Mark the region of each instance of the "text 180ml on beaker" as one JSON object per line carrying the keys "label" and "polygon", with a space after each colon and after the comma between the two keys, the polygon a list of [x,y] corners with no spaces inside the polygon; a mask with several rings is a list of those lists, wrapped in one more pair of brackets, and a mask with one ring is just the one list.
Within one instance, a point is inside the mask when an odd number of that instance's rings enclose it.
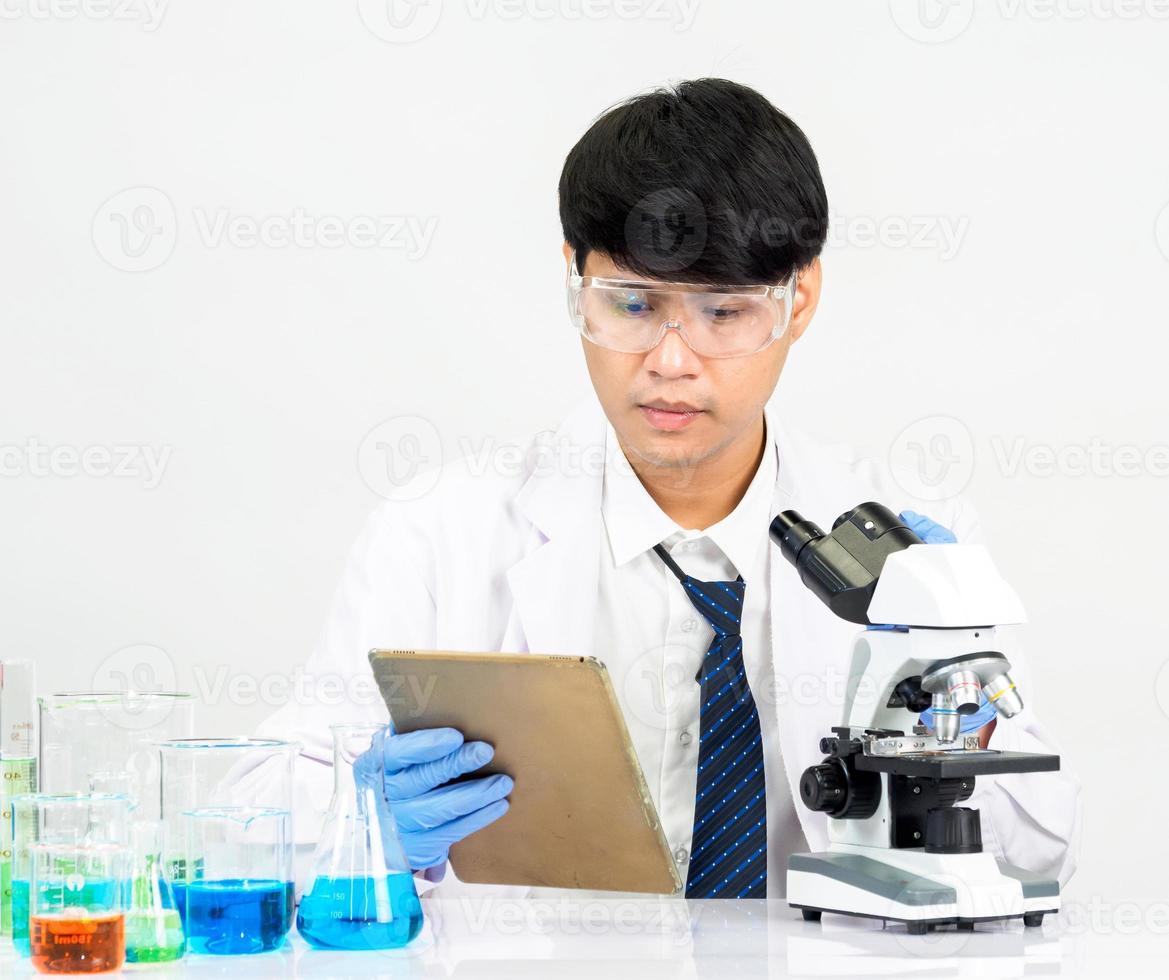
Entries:
{"label": "text 180ml on beaker", "polygon": [[291,926],[294,903],[293,848],[290,833],[290,813],[285,810],[247,806],[199,808],[185,813],[187,838],[186,850],[185,925],[188,951],[195,953],[230,955],[266,952],[280,948]]}
{"label": "text 180ml on beaker", "polygon": [[104,844],[84,845],[40,843],[31,845],[32,875],[30,894],[30,939],[32,963],[37,972],[52,974],[100,973],[120,969],[124,960],[124,923],[130,856],[130,850],[123,846]]}
{"label": "text 180ml on beaker", "polygon": [[13,841],[11,891],[12,937],[17,954],[26,957],[30,955],[29,920],[32,867],[31,845],[42,843],[82,845],[102,844],[127,845],[132,802],[127,796],[114,794],[35,793],[16,797],[12,802],[11,827]]}

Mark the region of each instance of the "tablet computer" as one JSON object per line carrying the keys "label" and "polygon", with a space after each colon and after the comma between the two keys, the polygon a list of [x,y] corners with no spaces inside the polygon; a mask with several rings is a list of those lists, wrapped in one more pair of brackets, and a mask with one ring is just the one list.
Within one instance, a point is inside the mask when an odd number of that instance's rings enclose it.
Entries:
{"label": "tablet computer", "polygon": [[494,745],[495,754],[490,764],[465,778],[503,772],[515,779],[509,810],[501,819],[452,846],[449,859],[460,880],[469,882],[664,894],[681,892],[681,882],[604,664],[593,658],[547,655],[375,649],[368,656],[396,732],[448,726],[462,731],[467,741],[482,740]]}

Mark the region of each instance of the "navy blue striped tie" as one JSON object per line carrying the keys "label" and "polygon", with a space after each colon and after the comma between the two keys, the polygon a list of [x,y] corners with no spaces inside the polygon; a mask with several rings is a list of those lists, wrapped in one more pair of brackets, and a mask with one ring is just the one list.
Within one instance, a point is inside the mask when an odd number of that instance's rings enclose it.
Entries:
{"label": "navy blue striped tie", "polygon": [[711,625],[715,635],[696,676],[701,695],[699,752],[694,823],[686,889],[687,898],[766,898],[767,857],[765,776],[759,715],[745,672],[741,631],[745,584],[741,576],[734,582],[702,582],[684,573],[660,544],[654,549],[678,578],[691,602]]}

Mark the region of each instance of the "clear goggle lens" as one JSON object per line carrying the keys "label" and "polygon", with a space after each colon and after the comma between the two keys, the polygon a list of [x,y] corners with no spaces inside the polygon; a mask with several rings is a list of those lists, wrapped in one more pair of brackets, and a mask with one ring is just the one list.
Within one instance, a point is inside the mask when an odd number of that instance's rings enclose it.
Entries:
{"label": "clear goggle lens", "polygon": [[657,289],[653,284],[625,283],[578,277],[569,286],[570,315],[580,332],[593,343],[618,352],[641,353],[657,347],[668,329],[677,329],[687,344],[699,355],[711,357],[743,356],[761,350],[783,334],[790,319],[794,276],[781,286],[718,287],[671,284]]}

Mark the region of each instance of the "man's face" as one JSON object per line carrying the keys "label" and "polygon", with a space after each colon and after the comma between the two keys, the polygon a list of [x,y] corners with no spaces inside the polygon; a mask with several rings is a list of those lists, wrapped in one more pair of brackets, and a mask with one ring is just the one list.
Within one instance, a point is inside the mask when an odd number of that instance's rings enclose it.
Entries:
{"label": "man's face", "polygon": [[[742,357],[706,358],[693,352],[676,330],[668,330],[656,348],[644,353],[622,353],[603,348],[581,337],[587,368],[601,405],[625,449],[655,467],[689,470],[720,454],[728,446],[753,431],[781,373],[791,344],[802,334],[814,312],[820,289],[820,264],[818,260],[804,272],[797,290],[791,321],[784,335],[762,350]],[[581,275],[620,278],[644,278],[616,266],[606,255],[590,252]],[[572,255],[567,243],[564,248],[567,261]]]}

